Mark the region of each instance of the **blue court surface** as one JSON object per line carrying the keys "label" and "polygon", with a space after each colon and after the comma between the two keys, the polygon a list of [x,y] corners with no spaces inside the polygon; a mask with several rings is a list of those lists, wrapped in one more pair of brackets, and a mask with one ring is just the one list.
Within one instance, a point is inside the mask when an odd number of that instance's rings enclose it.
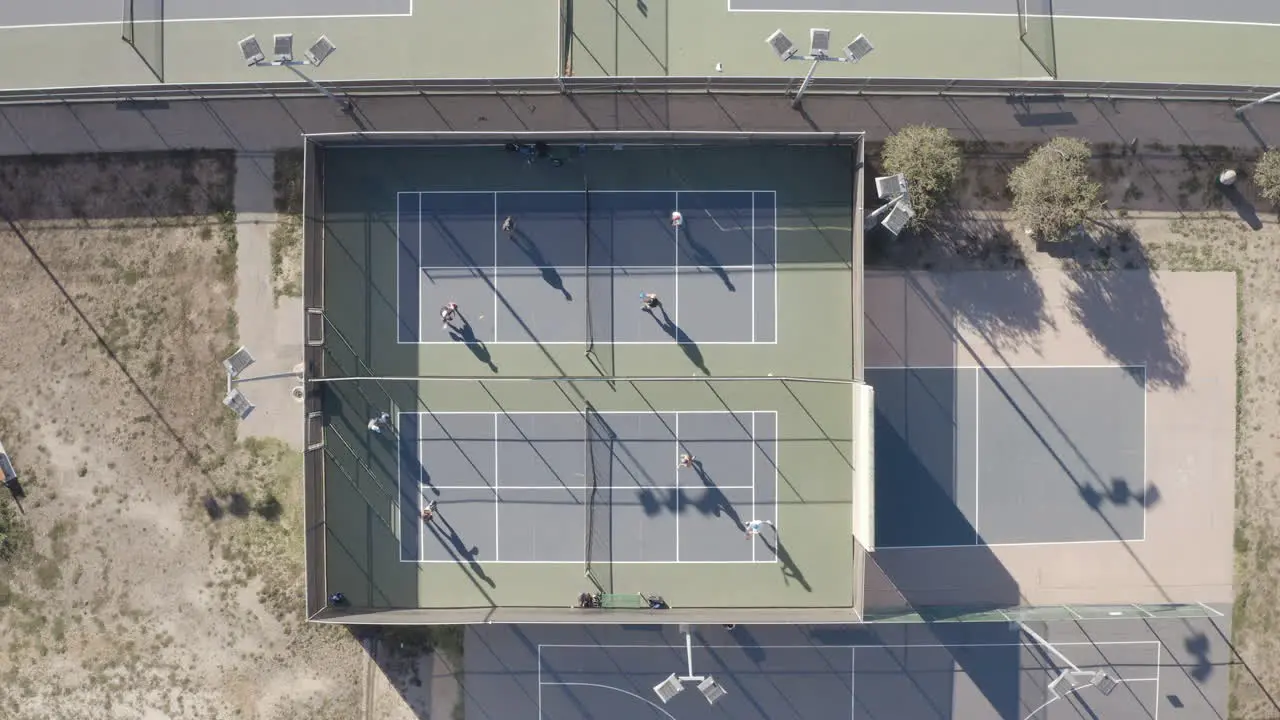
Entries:
{"label": "blue court surface", "polygon": [[[745,524],[754,519],[778,521],[778,419],[775,411],[595,412],[591,411],[403,413],[399,416],[400,559],[405,562],[564,563],[673,563],[774,563],[778,557],[770,537],[747,538]],[[428,522],[421,518],[422,507],[434,500],[437,514]],[[681,467],[680,459],[685,453],[695,458],[691,466]]]}
{"label": "blue court surface", "polygon": [[[611,625],[476,625],[468,629],[465,651],[468,719],[609,720],[967,720],[1157,720],[1161,717],[1221,717],[1216,708],[1225,697],[1228,650],[1220,645],[1210,654],[1188,644],[1187,639],[1218,637],[1210,619],[1151,625],[1139,620],[1082,620],[1077,623],[1028,623],[1060,656],[1010,623],[832,626],[693,625],[687,640],[675,626]],[[708,677],[722,690],[712,701],[698,686]],[[673,695],[657,691],[674,674],[680,690]]]}
{"label": "blue court surface", "polygon": [[[746,190],[680,191],[623,191],[403,192],[397,195],[397,306],[400,343],[585,344],[589,341],[625,344],[748,344],[777,342],[776,192]],[[459,327],[443,327],[438,312],[447,303],[459,305]],[[653,312],[641,312],[641,294],[656,293],[662,305]],[[674,227],[670,216],[678,210],[684,223]],[[511,231],[502,230],[507,217],[515,223]]]}
{"label": "blue court surface", "polygon": [[875,391],[875,442],[876,548],[1029,545],[1092,542],[1129,542],[1145,540],[1147,509],[1159,499],[1146,481],[1146,372],[1142,366],[954,367],[868,368],[865,377]]}

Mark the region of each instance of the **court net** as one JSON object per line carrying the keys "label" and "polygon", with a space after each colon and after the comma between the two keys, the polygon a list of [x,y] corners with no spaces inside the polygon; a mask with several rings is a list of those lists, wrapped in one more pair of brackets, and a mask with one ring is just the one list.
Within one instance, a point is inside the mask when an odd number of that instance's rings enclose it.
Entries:
{"label": "court net", "polygon": [[593,562],[600,561],[609,562],[611,558],[611,536],[609,499],[606,495],[611,487],[612,449],[613,434],[604,419],[588,404],[584,410],[586,495],[584,504],[586,513],[585,548],[586,570],[591,574]]}

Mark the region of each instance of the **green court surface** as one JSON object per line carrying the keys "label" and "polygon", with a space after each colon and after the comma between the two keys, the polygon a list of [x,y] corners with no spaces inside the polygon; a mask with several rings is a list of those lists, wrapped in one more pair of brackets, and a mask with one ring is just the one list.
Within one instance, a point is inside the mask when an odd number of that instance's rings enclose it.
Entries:
{"label": "green court surface", "polygon": [[[568,608],[583,591],[656,594],[675,608],[857,607],[852,508],[858,394],[854,382],[853,319],[861,314],[853,293],[852,204],[855,182],[853,147],[771,144],[589,147],[551,144],[537,159],[498,147],[336,147],[323,150],[323,247],[326,587],[364,608]],[[447,329],[436,312],[444,300],[458,301],[461,316]],[[642,309],[636,290],[655,290],[663,297],[657,310]],[[366,425],[382,411],[392,414],[391,428],[375,434]],[[774,523],[749,537],[745,526],[756,519]],[[677,207],[687,219],[673,230],[669,214]],[[430,521],[419,515],[431,499],[439,504]],[[509,214],[518,224],[511,234],[498,227]],[[693,467],[678,467],[682,453],[696,457]]]}

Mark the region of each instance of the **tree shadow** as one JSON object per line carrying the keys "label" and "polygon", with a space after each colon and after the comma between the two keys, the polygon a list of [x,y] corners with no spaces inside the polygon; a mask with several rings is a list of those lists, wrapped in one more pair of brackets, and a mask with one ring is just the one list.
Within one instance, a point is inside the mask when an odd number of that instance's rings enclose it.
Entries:
{"label": "tree shadow", "polygon": [[907,231],[897,240],[868,241],[868,265],[930,271],[938,302],[949,310],[954,320],[966,324],[998,349],[1009,350],[1036,345],[1045,329],[1054,327],[1046,308],[1046,298],[1034,272],[1029,270],[1024,251],[998,218],[955,207],[945,207],[928,226]]}
{"label": "tree shadow", "polygon": [[488,366],[489,370],[494,373],[498,373],[498,367],[493,361],[490,353],[484,343],[478,339],[471,324],[459,311],[458,316],[462,323],[460,327],[448,324],[449,337],[456,342],[463,342],[477,359]]}
{"label": "tree shadow", "polygon": [[691,362],[705,375],[711,375],[710,371],[706,364],[702,353],[693,339],[682,329],[671,320],[663,305],[659,304],[655,311],[649,308],[644,308],[644,312],[649,313],[662,330],[672,337]]}
{"label": "tree shadow", "polygon": [[[1093,338],[1107,355],[1121,365],[1146,367],[1146,382],[1157,387],[1177,389],[1186,385],[1189,362],[1181,343],[1181,336],[1166,309],[1157,280],[1140,242],[1126,226],[1110,223],[1099,223],[1063,241],[1045,244],[1050,255],[1077,259],[1069,263],[1066,273],[1075,286],[1068,291],[1068,307],[1072,316]],[[1114,259],[1117,254],[1126,256],[1122,266]]]}

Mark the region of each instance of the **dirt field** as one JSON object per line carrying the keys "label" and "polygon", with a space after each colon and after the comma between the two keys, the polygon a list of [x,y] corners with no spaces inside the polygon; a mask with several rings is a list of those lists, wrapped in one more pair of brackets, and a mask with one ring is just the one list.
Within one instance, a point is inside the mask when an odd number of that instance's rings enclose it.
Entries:
{"label": "dirt field", "polygon": [[[1099,224],[1069,242],[1038,247],[1008,222],[1004,178],[1029,148],[1008,146],[969,148],[959,201],[942,237],[927,233],[893,242],[875,241],[868,251],[868,265],[949,271],[953,270],[1058,268],[1076,272],[1114,269],[1235,270],[1239,280],[1236,534],[1236,601],[1232,620],[1236,656],[1232,671],[1231,717],[1242,720],[1275,718],[1280,712],[1275,693],[1280,684],[1280,406],[1273,401],[1280,386],[1280,241],[1280,220],[1273,209],[1258,202],[1246,178],[1238,193],[1223,193],[1213,182],[1222,169],[1248,170],[1254,156],[1237,156],[1223,148],[1096,147],[1095,176],[1103,182],[1108,208]],[[1016,335],[1018,326],[1003,328]]]}
{"label": "dirt field", "polygon": [[235,159],[230,153],[7,159],[0,167],[0,278],[5,367],[0,384],[0,435],[22,474],[27,495],[20,515],[6,496],[0,505],[0,717],[17,720],[103,718],[238,718],[358,717],[366,652],[347,631],[303,624],[299,455],[276,440],[250,440],[237,446],[235,422],[220,402],[226,386],[219,361],[235,348],[236,319],[233,313],[237,223],[232,207]]}

